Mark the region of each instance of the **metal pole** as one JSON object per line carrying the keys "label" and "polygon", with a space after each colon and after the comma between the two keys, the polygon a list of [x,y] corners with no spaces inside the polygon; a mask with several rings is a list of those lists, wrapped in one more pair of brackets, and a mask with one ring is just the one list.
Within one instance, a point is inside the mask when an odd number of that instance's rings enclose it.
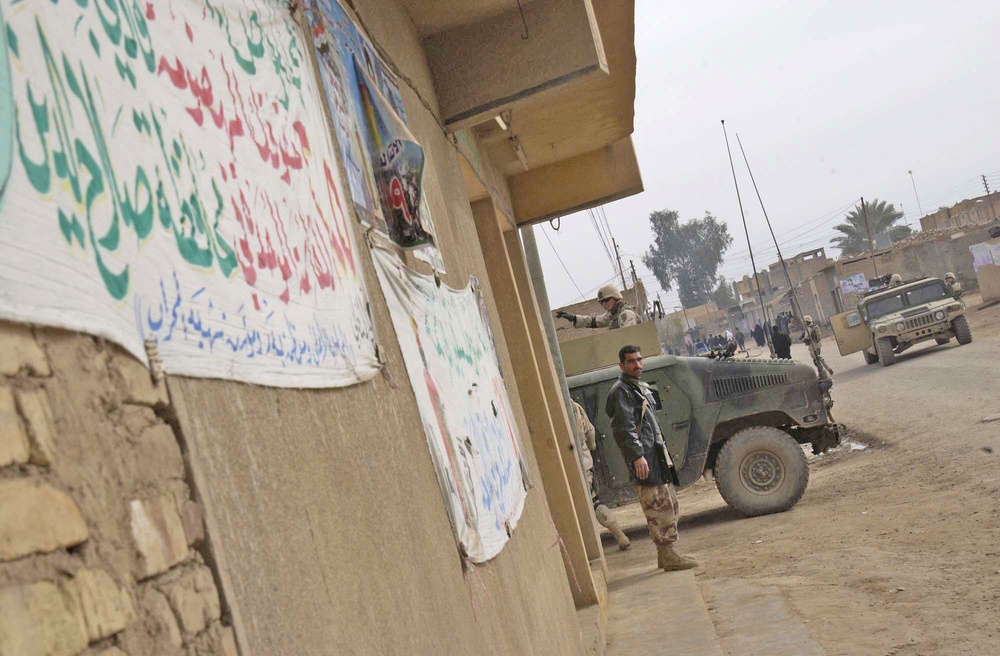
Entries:
{"label": "metal pole", "polygon": [[874,249],[874,245],[872,239],[870,227],[865,204],[863,197],[861,197],[861,206],[866,228],[869,244],[870,259],[873,265],[874,273],[874,277],[878,278],[877,264],[875,260]]}
{"label": "metal pole", "polygon": [[[724,132],[725,140],[735,187],[748,246],[752,266],[754,270],[754,275],[757,286],[759,301],[766,321],[766,311],[759,279],[759,275],[756,268],[746,220],[738,188],[738,184],[736,176],[728,140],[728,135],[725,128],[724,120],[721,121]],[[770,329],[765,329],[765,338],[772,358],[776,356],[771,338],[771,333]]]}
{"label": "metal pole", "polygon": [[914,192],[918,207],[919,212],[921,217],[923,217],[922,209],[917,192],[913,175],[912,170],[907,170],[911,178],[911,182]]}
{"label": "metal pole", "polygon": [[691,329],[690,321],[686,312],[686,309],[683,304],[679,307],[681,308],[685,318],[685,323],[687,327],[687,330],[690,331]]}
{"label": "metal pole", "polygon": [[799,323],[804,327],[805,325],[800,306],[798,302],[796,291],[790,277],[786,262],[783,257],[781,251],[765,208],[746,155],[737,132],[736,137],[756,194],[771,235],[788,285],[792,296],[792,304],[793,310]]}

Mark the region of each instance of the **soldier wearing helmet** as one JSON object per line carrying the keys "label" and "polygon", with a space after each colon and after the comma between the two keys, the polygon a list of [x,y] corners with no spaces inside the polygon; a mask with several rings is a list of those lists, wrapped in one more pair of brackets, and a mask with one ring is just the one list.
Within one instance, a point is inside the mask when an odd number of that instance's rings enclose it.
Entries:
{"label": "soldier wearing helmet", "polygon": [[560,310],[555,313],[557,318],[567,319],[577,328],[601,328],[606,327],[612,330],[638,324],[640,320],[638,313],[624,302],[621,292],[613,285],[605,285],[598,290],[597,300],[605,311],[604,313],[596,316],[578,315]]}
{"label": "soldier wearing helmet", "polygon": [[814,323],[813,318],[809,315],[804,315],[803,320],[805,325],[803,334],[800,339],[810,348],[810,353],[819,372],[826,371],[833,375],[833,371],[821,356],[821,343],[822,335],[818,325]]}
{"label": "soldier wearing helmet", "polygon": [[957,300],[962,296],[962,291],[961,284],[957,281],[953,272],[946,273],[944,278],[945,284],[946,292]]}
{"label": "soldier wearing helmet", "polygon": [[892,287],[902,285],[903,281],[900,274],[897,273],[892,275],[890,279],[889,286]]}

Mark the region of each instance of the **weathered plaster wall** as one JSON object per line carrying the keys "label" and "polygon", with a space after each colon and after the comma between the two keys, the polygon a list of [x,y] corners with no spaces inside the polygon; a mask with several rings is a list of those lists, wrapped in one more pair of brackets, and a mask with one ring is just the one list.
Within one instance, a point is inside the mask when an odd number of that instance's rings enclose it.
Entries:
{"label": "weathered plaster wall", "polygon": [[118,347],[88,336],[0,322],[0,653],[5,656],[124,655],[237,655],[236,642],[216,586],[199,503],[193,500],[181,442],[170,422],[171,411],[164,385],[154,385],[145,367]]}
{"label": "weathered plaster wall", "polygon": [[[368,255],[361,258],[371,298],[373,318],[391,377],[347,389],[308,391],[270,389],[212,380],[170,379],[168,383],[191,454],[193,476],[205,501],[207,523],[243,653],[248,654],[571,654],[581,652],[579,629],[554,527],[547,507],[515,383],[508,374],[507,383],[536,487],[529,490],[524,512],[510,542],[497,558],[464,574],[393,331]],[[445,283],[462,287],[470,274],[479,277],[492,318],[497,312],[454,147],[408,84],[401,85],[411,131],[428,152],[427,192],[447,270]],[[372,35],[432,107],[435,102],[426,63],[412,22],[395,2],[354,2]],[[500,321],[492,323],[505,373],[512,369]],[[364,243],[360,226],[355,226],[359,245]],[[409,265],[424,268],[410,256]]]}

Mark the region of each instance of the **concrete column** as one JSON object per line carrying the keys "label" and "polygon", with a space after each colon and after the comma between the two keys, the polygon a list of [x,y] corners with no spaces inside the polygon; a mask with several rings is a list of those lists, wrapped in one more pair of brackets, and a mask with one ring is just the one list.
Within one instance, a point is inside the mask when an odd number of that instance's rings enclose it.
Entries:
{"label": "concrete column", "polygon": [[[563,447],[563,459],[587,550],[590,560],[600,559],[605,568],[604,555],[590,493],[581,465],[578,446],[583,437],[576,434],[569,403],[570,398],[562,364],[562,360],[540,264],[532,225],[520,229],[524,249],[515,251],[508,246],[515,277],[520,281],[530,278],[530,285],[518,284],[522,305],[525,309],[536,355],[557,433],[564,416],[569,430],[568,440],[559,440]],[[531,328],[536,322],[544,333],[539,340],[539,332]]]}
{"label": "concrete column", "polygon": [[[484,200],[471,204],[488,274],[510,356],[536,459],[542,480],[542,486],[554,524],[566,548],[564,556],[571,591],[578,608],[599,602],[597,589],[592,575],[574,500],[560,453],[560,440],[564,441],[568,425],[563,411],[563,432],[557,433],[550,411],[524,307],[517,288],[519,283],[515,275],[508,252],[508,243],[499,225],[491,200]],[[517,247],[516,258],[521,259],[517,232],[510,232]]]}

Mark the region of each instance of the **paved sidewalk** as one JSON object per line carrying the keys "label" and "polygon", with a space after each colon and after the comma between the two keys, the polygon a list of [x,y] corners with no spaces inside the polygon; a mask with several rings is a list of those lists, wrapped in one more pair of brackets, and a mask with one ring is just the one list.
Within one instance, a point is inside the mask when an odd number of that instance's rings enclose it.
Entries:
{"label": "paved sidewalk", "polygon": [[706,608],[693,571],[665,573],[655,567],[655,558],[647,565],[620,570],[615,567],[616,558],[609,558],[610,581],[608,588],[608,642],[606,652],[607,656],[634,656],[638,654],[682,654],[686,656],[722,656],[723,652],[719,644],[712,621]]}

